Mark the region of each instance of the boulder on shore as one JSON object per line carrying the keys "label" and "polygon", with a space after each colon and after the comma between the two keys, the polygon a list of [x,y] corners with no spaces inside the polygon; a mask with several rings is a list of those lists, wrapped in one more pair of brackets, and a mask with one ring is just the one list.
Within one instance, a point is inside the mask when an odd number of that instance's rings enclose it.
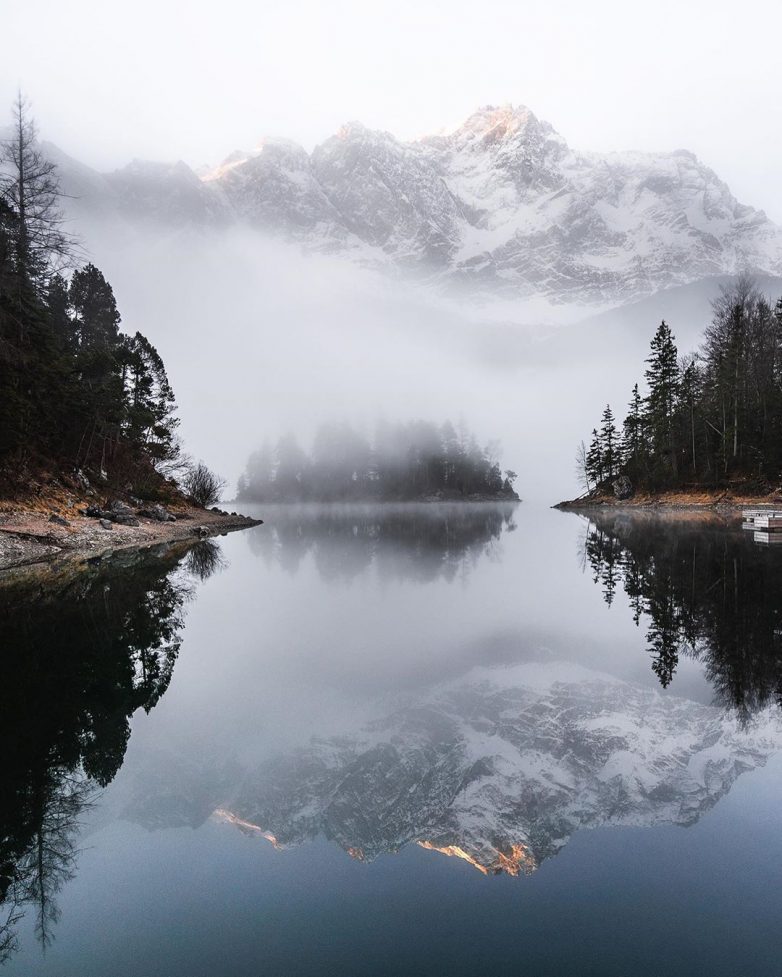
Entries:
{"label": "boulder on shore", "polygon": [[627,475],[621,475],[616,478],[612,484],[613,492],[616,499],[621,501],[631,498],[634,493],[633,484]]}
{"label": "boulder on shore", "polygon": [[151,507],[139,510],[138,515],[161,522],[175,522],[177,518],[160,504],[156,504]]}
{"label": "boulder on shore", "polygon": [[108,504],[106,508],[102,508],[96,505],[90,505],[84,510],[84,514],[90,517],[99,519],[102,523],[107,522],[134,527],[138,527],[140,524],[138,520],[134,515],[132,509],[125,503],[120,500],[114,500]]}

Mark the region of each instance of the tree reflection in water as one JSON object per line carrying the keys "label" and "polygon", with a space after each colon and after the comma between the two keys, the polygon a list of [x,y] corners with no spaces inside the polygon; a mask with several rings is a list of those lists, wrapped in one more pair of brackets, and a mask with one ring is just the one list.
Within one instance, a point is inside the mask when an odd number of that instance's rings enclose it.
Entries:
{"label": "tree reflection in water", "polygon": [[746,719],[772,702],[782,706],[782,553],[756,546],[736,521],[705,514],[699,516],[591,513],[583,544],[583,557],[607,604],[612,605],[618,585],[622,587],[632,607],[636,624],[645,626],[653,668],[664,688],[672,682],[682,653],[702,662],[719,700]]}
{"label": "tree reflection in water", "polygon": [[373,566],[381,580],[406,580],[419,583],[440,579],[452,580],[467,572],[480,556],[492,552],[503,532],[515,531],[515,503],[450,503],[388,504],[270,506],[264,513],[266,532],[248,536],[253,552],[270,563],[275,562],[290,573],[297,573],[306,557],[311,554],[321,579],[347,581],[357,578]]}
{"label": "tree reflection in water", "polygon": [[77,854],[75,843],[81,818],[99,788],[111,782],[122,764],[130,734],[130,718],[137,709],[151,710],[168,688],[179,651],[184,605],[191,596],[194,577],[203,580],[222,565],[218,547],[209,539],[189,547],[181,544],[142,553],[138,551],[84,566],[47,567],[4,581],[0,588],[0,615],[3,621],[3,639],[0,651],[3,679],[0,689],[0,737],[4,746],[3,789],[0,793],[0,963],[18,947],[15,926],[28,904],[36,908],[36,935],[46,947],[59,914],[55,894],[73,876]]}

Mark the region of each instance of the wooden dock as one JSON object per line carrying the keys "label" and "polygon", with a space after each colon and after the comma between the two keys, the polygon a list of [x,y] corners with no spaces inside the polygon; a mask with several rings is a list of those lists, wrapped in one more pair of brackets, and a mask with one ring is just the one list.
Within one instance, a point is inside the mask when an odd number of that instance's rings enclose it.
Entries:
{"label": "wooden dock", "polygon": [[749,509],[743,511],[742,529],[753,532],[753,538],[756,543],[767,545],[782,544],[782,510],[762,509]]}
{"label": "wooden dock", "polygon": [[774,531],[770,531],[756,530],[753,535],[754,542],[765,545],[782,544],[782,532]]}

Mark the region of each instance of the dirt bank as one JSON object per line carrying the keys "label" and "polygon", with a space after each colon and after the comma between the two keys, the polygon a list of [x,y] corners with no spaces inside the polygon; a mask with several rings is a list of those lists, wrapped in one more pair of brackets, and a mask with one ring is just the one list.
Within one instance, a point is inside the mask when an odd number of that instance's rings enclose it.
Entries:
{"label": "dirt bank", "polygon": [[667,492],[655,494],[638,492],[628,499],[620,500],[608,493],[593,494],[569,501],[561,502],[553,507],[567,511],[576,511],[600,508],[662,510],[713,510],[737,513],[746,508],[759,508],[782,509],[782,493],[777,490],[762,495],[754,494],[744,494],[737,490],[724,489],[722,490],[681,492]]}

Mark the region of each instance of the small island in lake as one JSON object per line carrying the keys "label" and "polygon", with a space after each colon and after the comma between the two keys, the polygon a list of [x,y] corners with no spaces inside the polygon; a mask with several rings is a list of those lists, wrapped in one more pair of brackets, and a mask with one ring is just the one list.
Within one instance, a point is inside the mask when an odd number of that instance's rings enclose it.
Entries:
{"label": "small island in lake", "polygon": [[520,501],[512,485],[518,476],[511,470],[502,470],[497,459],[498,447],[494,442],[482,449],[473,435],[461,424],[458,430],[448,421],[441,425],[419,420],[407,423],[379,423],[372,441],[346,423],[325,424],[317,431],[310,454],[303,450],[293,435],[282,436],[274,447],[267,445],[252,454],[237,487],[237,498],[242,501],[262,502],[453,501]]}
{"label": "small island in lake", "polygon": [[620,429],[610,405],[606,405],[599,426],[593,429],[589,445],[581,441],[576,458],[578,477],[586,493],[576,500],[559,504],[561,508],[583,508],[599,505],[651,505],[681,508],[736,507],[752,504],[781,505],[782,501],[782,297],[773,306],[749,277],[740,275],[712,304],[712,319],[698,351],[680,357],[670,326],[663,320],[652,339],[644,375],[646,392],[643,396],[637,383],[633,386],[628,412]]}

